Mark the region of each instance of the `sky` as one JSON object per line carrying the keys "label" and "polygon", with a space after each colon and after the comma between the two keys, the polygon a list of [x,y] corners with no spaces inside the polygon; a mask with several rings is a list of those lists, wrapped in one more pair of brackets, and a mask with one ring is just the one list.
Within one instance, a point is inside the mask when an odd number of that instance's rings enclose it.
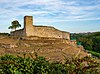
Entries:
{"label": "sky", "polygon": [[34,25],[48,26],[52,26],[60,30],[67,31],[67,32],[76,33],[91,32],[100,31],[100,0],[0,0],[0,32],[5,32],[10,33],[8,32],[12,31],[7,28],[11,25],[11,21],[18,20],[22,26],[21,28],[23,28],[23,17],[27,15],[29,16],[33,16],[34,20],[33,19]]}

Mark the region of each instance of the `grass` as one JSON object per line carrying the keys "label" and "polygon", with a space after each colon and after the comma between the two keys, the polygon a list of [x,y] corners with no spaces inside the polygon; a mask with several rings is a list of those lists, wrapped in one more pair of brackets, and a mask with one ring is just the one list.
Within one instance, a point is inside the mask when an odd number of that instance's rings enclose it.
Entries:
{"label": "grass", "polygon": [[88,52],[92,54],[92,55],[97,57],[100,58],[100,53],[99,53],[93,51],[89,51],[88,49]]}
{"label": "grass", "polygon": [[100,38],[100,36],[96,36],[96,38]]}

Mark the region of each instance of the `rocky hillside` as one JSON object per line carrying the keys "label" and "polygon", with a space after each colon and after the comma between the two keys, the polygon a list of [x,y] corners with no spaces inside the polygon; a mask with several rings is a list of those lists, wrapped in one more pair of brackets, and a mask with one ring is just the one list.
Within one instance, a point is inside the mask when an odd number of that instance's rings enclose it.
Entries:
{"label": "rocky hillside", "polygon": [[36,56],[34,55],[43,56],[49,60],[52,61],[52,60],[55,61],[53,60],[58,61],[62,61],[66,58],[65,57],[71,58],[72,57],[83,57],[88,55],[88,53],[86,53],[82,47],[83,46],[78,46],[72,41],[63,39],[51,38],[31,37],[0,37],[0,55],[8,54],[12,54],[20,56],[23,56],[23,54],[26,54],[26,56],[31,57],[29,56],[34,57]]}

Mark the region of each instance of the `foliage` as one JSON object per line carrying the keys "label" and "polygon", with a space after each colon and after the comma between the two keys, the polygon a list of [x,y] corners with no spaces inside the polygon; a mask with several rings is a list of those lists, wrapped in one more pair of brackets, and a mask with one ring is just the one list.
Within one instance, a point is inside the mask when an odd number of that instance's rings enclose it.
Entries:
{"label": "foliage", "polygon": [[[87,50],[92,51],[99,53],[100,53],[100,32],[95,32],[93,33],[87,33],[75,34],[71,34],[71,39],[73,39],[73,38],[77,40],[77,41],[79,45],[79,41],[83,47]],[[93,55],[95,56],[94,53]]]}
{"label": "foliage", "polygon": [[91,35],[93,36],[100,36],[100,32],[96,32]]}
{"label": "foliage", "polygon": [[96,39],[96,37],[91,40],[94,42],[94,43],[92,47],[92,50],[96,52],[99,52],[100,54],[100,38],[97,37]]}
{"label": "foliage", "polygon": [[8,29],[14,29],[17,30],[15,29],[21,27],[21,23],[20,25],[19,22],[16,20],[15,20],[11,22],[11,26],[8,27]]}
{"label": "foliage", "polygon": [[93,58],[89,57],[85,57],[81,59],[77,58],[74,58],[70,60],[68,59],[67,58],[66,65],[68,66],[66,66],[69,74],[92,74],[99,73],[98,71],[97,73],[97,68],[99,65],[100,64],[96,62]]}
{"label": "foliage", "polygon": [[0,59],[0,65],[1,63],[0,68],[1,72],[0,74],[99,74],[100,70],[98,70],[98,67],[100,64],[95,61],[95,59],[88,57],[83,58],[81,59],[77,58],[67,59],[66,57],[65,63],[56,62],[52,62],[50,63],[49,61],[45,61],[47,60],[43,57],[39,57],[39,56],[34,59],[29,58],[25,58],[24,56],[24,58],[16,56],[8,55],[4,55],[6,56],[1,56]]}
{"label": "foliage", "polygon": [[9,36],[11,34],[7,33],[0,33],[0,36]]}
{"label": "foliage", "polygon": [[99,53],[92,51],[88,51],[88,52],[97,57],[100,58],[100,53]]}

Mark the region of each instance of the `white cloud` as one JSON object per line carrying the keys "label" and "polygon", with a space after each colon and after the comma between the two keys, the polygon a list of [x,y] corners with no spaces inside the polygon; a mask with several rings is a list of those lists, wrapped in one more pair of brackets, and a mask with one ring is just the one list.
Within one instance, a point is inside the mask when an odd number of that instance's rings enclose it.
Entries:
{"label": "white cloud", "polygon": [[95,20],[100,20],[100,7],[99,9],[100,5],[100,0],[0,0],[0,27],[1,25],[5,27],[6,23],[7,24],[6,29],[9,26],[11,21],[17,19],[21,22],[24,22],[22,21],[24,16],[27,15],[31,15],[33,16],[36,23],[34,24],[47,23],[53,23],[57,22],[60,23],[58,22],[74,21],[78,21]]}
{"label": "white cloud", "polygon": [[[11,18],[16,18],[18,16],[23,15],[21,16],[28,15],[32,15],[37,17],[35,18],[39,17],[37,18],[42,18],[46,20],[46,19],[50,20],[52,17],[56,22],[56,20],[60,21],[61,19],[65,20],[69,20],[71,21],[88,19],[91,18],[89,19],[93,18],[91,19],[95,18],[94,19],[96,18],[93,16],[97,15],[97,12],[94,10],[100,11],[100,7],[99,9],[100,5],[99,4],[91,5],[83,6],[85,5],[81,6],[82,5],[76,6],[79,4],[78,1],[79,0],[74,1],[70,1],[54,0],[29,0],[31,1],[27,0],[1,0],[0,3],[1,5],[3,6],[0,8],[0,14],[1,18],[0,19]],[[84,5],[87,2],[83,1],[82,1]],[[34,7],[36,6],[39,6],[39,8]],[[30,6],[28,10],[27,6]],[[3,3],[5,3],[5,5],[3,5],[2,4]],[[22,7],[24,6],[24,8],[20,8]],[[34,10],[37,9],[37,11]],[[91,2],[90,0],[90,2],[89,5]],[[26,5],[26,9],[25,7]]]}

